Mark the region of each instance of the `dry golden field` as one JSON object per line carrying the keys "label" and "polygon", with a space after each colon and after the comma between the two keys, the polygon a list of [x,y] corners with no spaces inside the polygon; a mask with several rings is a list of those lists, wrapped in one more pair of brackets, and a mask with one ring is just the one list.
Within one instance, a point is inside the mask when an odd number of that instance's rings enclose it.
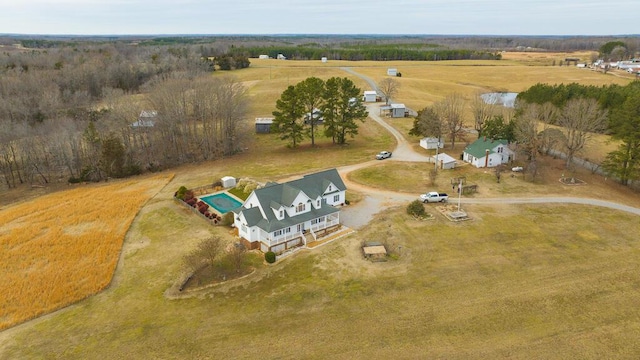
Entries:
{"label": "dry golden field", "polygon": [[171,176],[163,175],[102,185],[84,186],[43,196],[35,200],[19,204],[0,211],[0,249],[0,262],[2,266],[0,274],[0,288],[4,290],[0,300],[0,330],[75,302],[104,289],[110,282],[116,265],[124,237],[140,208],[170,180]]}

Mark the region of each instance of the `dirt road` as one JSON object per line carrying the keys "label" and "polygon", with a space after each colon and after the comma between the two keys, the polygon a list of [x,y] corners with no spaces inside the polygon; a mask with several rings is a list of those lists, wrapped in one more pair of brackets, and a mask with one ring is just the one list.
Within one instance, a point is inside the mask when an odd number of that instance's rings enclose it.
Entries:
{"label": "dirt road", "polygon": [[[376,189],[350,181],[348,174],[356,170],[376,164],[378,160],[373,160],[368,162],[337,168],[340,174],[348,188],[359,192],[365,195],[364,199],[356,204],[345,207],[342,211],[341,221],[347,226],[354,229],[358,229],[370,222],[375,214],[390,207],[406,205],[410,202],[418,198],[419,194],[412,194]],[[613,202],[589,198],[563,197],[519,197],[515,198],[461,198],[459,203],[468,204],[534,204],[553,203],[590,205],[602,207],[628,212],[633,214],[640,215],[640,208],[633,207]],[[382,119],[379,114],[379,103],[367,104],[368,116],[389,131],[396,139],[397,145],[393,152],[392,158],[385,161],[427,162],[427,157],[414,151],[402,134]],[[341,68],[344,70],[365,80],[371,85],[372,89],[376,89],[376,84],[369,78],[356,72],[350,68]],[[457,202],[459,199],[450,199],[450,202]]]}

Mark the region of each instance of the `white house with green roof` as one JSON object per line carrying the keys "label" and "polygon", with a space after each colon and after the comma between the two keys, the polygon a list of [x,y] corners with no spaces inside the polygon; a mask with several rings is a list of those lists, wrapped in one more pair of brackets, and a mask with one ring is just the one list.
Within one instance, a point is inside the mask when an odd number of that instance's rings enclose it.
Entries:
{"label": "white house with green roof", "polygon": [[305,176],[300,179],[287,182],[282,184],[274,183],[269,183],[265,186],[252,192],[240,208],[234,209],[234,224],[245,246],[250,249],[259,249],[264,252],[271,251],[278,253],[297,246],[306,245],[308,238],[311,242],[318,236],[340,225],[340,209],[337,207],[345,204],[346,187],[336,169],[331,169]]}
{"label": "white house with green roof", "polygon": [[479,168],[486,167],[494,167],[508,163],[515,159],[515,152],[509,148],[507,140],[496,140],[483,137],[477,140],[465,148],[463,152],[463,160]]}

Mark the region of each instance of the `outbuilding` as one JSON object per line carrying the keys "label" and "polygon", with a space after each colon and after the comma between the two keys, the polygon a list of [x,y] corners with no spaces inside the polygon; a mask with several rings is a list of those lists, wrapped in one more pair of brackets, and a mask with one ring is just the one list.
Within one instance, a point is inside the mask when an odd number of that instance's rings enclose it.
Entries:
{"label": "outbuilding", "polygon": [[364,102],[376,102],[377,100],[377,92],[375,91],[364,91],[364,95],[363,98]]}
{"label": "outbuilding", "polygon": [[221,178],[222,185],[224,188],[228,188],[235,187],[236,185],[236,180],[234,177],[228,176],[226,176]]}
{"label": "outbuilding", "polygon": [[387,71],[387,75],[390,76],[397,76],[397,69],[395,68],[388,68]]}
{"label": "outbuilding", "polygon": [[429,150],[439,148],[443,148],[444,146],[444,140],[432,137],[426,137],[420,140],[420,146],[425,149]]}
{"label": "outbuilding", "polygon": [[255,118],[255,129],[256,133],[270,133],[270,129],[273,122],[274,118],[268,117],[263,117],[259,118]]}
{"label": "outbuilding", "polygon": [[440,169],[454,169],[456,165],[456,159],[452,157],[445,153],[441,153],[429,158],[431,162],[435,162]]}
{"label": "outbuilding", "polygon": [[263,54],[261,56],[260,54],[258,58],[261,59],[269,59],[269,55]]}
{"label": "outbuilding", "polygon": [[405,112],[406,108],[404,104],[391,104],[391,117],[396,118],[405,117]]}

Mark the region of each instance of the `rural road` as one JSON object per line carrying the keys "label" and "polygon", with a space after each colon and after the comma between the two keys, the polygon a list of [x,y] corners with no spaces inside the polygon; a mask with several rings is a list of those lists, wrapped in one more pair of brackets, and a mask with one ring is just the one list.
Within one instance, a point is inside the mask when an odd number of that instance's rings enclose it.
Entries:
{"label": "rural road", "polygon": [[[342,211],[344,215],[341,219],[343,224],[353,229],[358,229],[370,222],[375,214],[393,206],[405,205],[418,198],[419,194],[411,194],[377,189],[350,181],[348,176],[350,172],[378,164],[379,160],[372,160],[363,163],[341,167],[337,169],[347,187],[363,194],[365,198],[356,204],[345,207]],[[603,200],[588,198],[564,197],[520,197],[508,198],[461,198],[459,203],[466,204],[541,204],[548,203],[589,205],[608,208],[635,214],[640,216],[640,208],[633,207]],[[390,159],[381,161],[428,162],[427,156],[415,152],[404,136],[380,117],[378,104],[366,104],[369,113],[369,117],[385,128],[396,138],[397,144]],[[369,83],[372,89],[378,88],[373,80],[356,72],[350,68],[341,68],[346,72],[360,77]],[[458,199],[450,200],[457,203]]]}

